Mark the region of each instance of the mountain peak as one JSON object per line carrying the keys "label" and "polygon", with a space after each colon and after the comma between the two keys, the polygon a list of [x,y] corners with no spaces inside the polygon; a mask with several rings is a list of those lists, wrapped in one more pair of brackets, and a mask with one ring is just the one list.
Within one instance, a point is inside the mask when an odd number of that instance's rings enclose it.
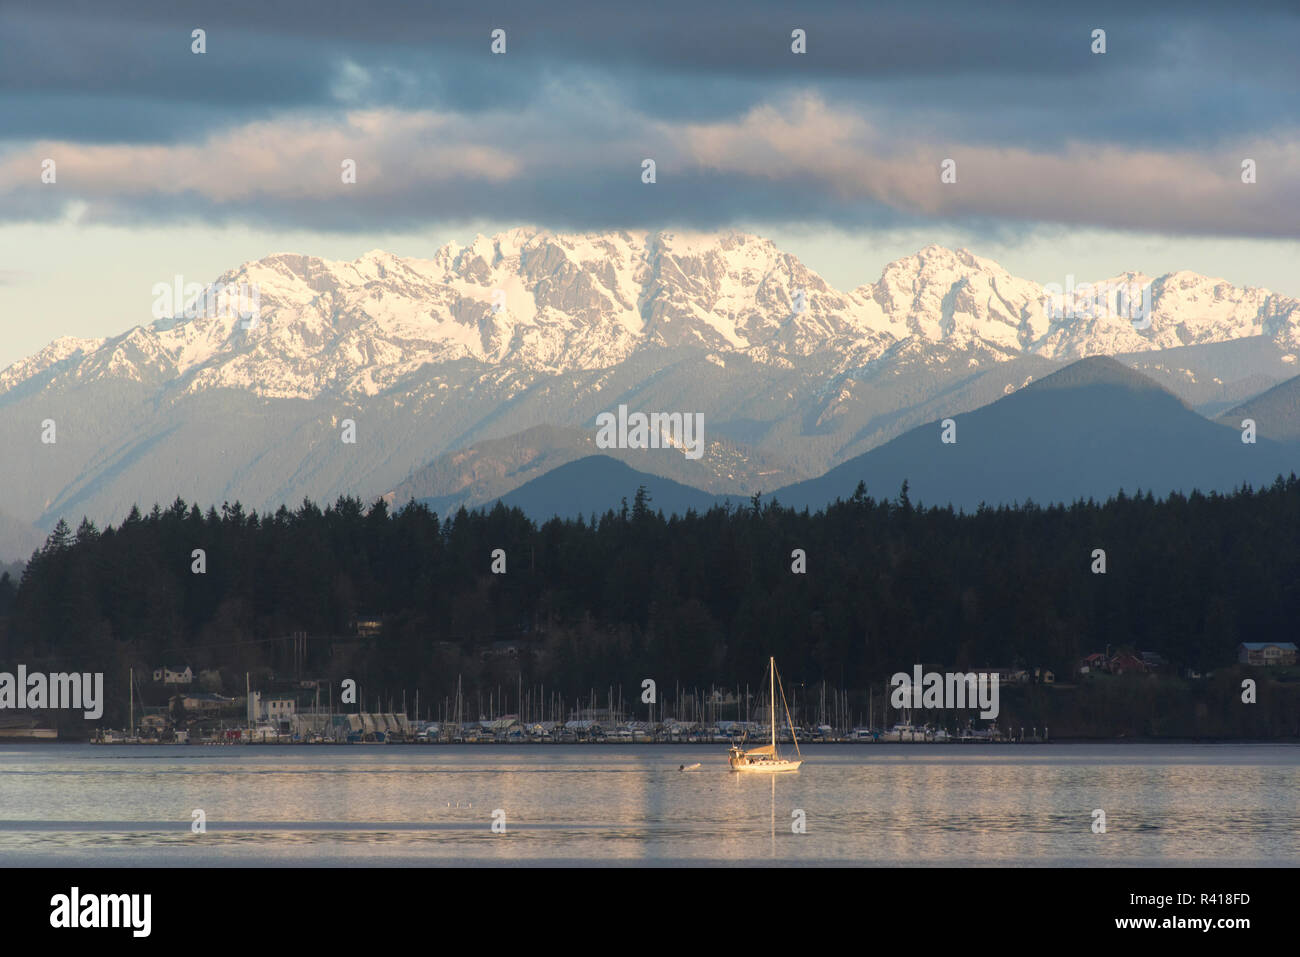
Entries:
{"label": "mountain peak", "polygon": [[920,262],[924,266],[930,268],[956,268],[1004,273],[1004,269],[994,261],[979,257],[964,247],[954,249],[933,243],[924,247],[913,256],[897,260],[896,263]]}
{"label": "mountain peak", "polygon": [[1055,372],[1028,385],[1024,391],[1044,390],[1063,388],[1076,388],[1097,385],[1106,385],[1138,390],[1168,392],[1156,382],[1125,364],[1109,356],[1095,355],[1082,358]]}
{"label": "mountain peak", "polygon": [[[221,282],[255,284],[259,292],[259,322],[253,330],[226,315],[142,326],[140,332],[101,340],[60,340],[0,373],[0,393],[35,378],[48,385],[64,374],[83,380],[103,375],[195,390],[230,387],[266,396],[374,395],[423,368],[467,360],[517,374],[611,370],[643,348],[686,348],[720,362],[737,353],[760,365],[782,368],[815,358],[816,374],[836,374],[906,351],[914,362],[984,364],[1030,355],[1054,359],[1139,352],[1263,336],[1289,351],[1300,349],[1300,301],[1180,271],[1150,282],[1151,322],[1142,326],[1122,317],[1089,313],[1088,292],[1058,297],[965,249],[932,244],[886,265],[877,281],[843,293],[766,237],[735,230],[716,233],[688,231],[562,233],[521,225],[490,237],[478,234],[467,247],[448,242],[429,259],[404,258],[376,248],[347,263],[284,251],[243,265],[221,276]],[[1107,282],[1146,280],[1131,271]]]}

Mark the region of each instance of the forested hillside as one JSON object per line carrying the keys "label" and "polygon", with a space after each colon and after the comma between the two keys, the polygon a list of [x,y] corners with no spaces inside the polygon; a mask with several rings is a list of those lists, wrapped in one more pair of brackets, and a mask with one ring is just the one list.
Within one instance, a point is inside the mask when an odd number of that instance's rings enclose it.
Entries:
{"label": "forested hillside", "polygon": [[[324,510],[309,502],[268,515],[245,513],[237,503],[205,511],[180,501],[105,529],[60,527],[30,562],[19,585],[0,579],[0,662],[105,673],[111,691],[125,688],[125,671],[178,663],[237,674],[268,668],[283,676],[358,678],[369,697],[420,690],[426,701],[477,688],[542,685],[569,698],[613,685],[633,699],[647,676],[663,687],[742,686],[759,678],[767,655],[775,654],[789,683],[861,690],[917,663],[944,669],[1045,666],[1067,681],[1081,656],[1107,647],[1159,652],[1179,671],[1232,665],[1239,641],[1294,640],[1300,613],[1300,483],[1294,475],[1267,488],[1223,496],[1119,496],[1103,504],[986,509],[972,515],[914,507],[905,491],[888,501],[859,492],[819,513],[798,512],[763,503],[667,519],[638,492],[620,513],[537,525],[506,507],[441,517],[416,504],[395,512],[345,497]],[[355,635],[358,617],[383,620],[379,635]],[[305,631],[305,657],[292,657],[287,635]],[[494,548],[505,550],[505,574],[492,573]],[[796,548],[806,553],[806,574],[791,571]],[[1095,548],[1105,550],[1106,573],[1093,573]],[[194,573],[194,549],[205,551],[206,572]]]}

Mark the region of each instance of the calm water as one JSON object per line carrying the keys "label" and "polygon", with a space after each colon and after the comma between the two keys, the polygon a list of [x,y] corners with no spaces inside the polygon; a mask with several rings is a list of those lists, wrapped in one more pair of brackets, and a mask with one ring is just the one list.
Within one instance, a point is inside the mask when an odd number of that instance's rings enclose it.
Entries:
{"label": "calm water", "polygon": [[[796,775],[739,775],[728,772],[723,746],[198,747],[10,745],[0,747],[0,863],[10,865],[620,863],[769,863],[1158,865],[1203,862],[1221,865],[1300,864],[1300,745],[1172,745],[999,746],[883,745],[806,747],[804,767]],[[191,834],[191,811],[206,812],[207,833]],[[1107,834],[1092,833],[1092,809],[1106,811]],[[492,813],[505,811],[506,834],[492,833]],[[792,833],[796,809],[803,811],[807,833]]]}

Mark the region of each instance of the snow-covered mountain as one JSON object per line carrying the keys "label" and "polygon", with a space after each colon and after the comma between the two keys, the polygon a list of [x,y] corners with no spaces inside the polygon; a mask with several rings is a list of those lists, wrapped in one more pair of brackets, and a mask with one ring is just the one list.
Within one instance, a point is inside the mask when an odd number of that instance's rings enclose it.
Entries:
{"label": "snow-covered mountain", "polygon": [[[1097,287],[1054,292],[965,251],[932,246],[888,265],[876,282],[840,291],[768,240],[747,234],[613,233],[567,235],[517,228],[419,261],[373,251],[350,263],[286,254],[243,264],[212,281],[217,294],[198,314],[153,320],[106,340],[63,338],[0,372],[0,448],[0,510],[43,531],[61,516],[116,522],[136,503],[239,500],[252,509],[352,493],[371,497],[408,489],[432,497],[454,493],[468,480],[453,468],[416,472],[449,452],[479,447],[483,474],[510,476],[523,441],[483,446],[543,426],[590,431],[596,415],[622,403],[645,410],[703,412],[707,454],[686,466],[668,456],[624,458],[634,468],[720,493],[745,494],[825,471],[926,421],[983,406],[1084,355],[1112,355],[1154,377],[1186,401],[1215,415],[1294,375],[1300,344],[1300,301],[1184,272],[1152,279],[1149,324],[1091,309]],[[235,307],[246,291],[256,290],[257,321],[241,320]],[[57,444],[39,441],[45,420],[57,422]],[[357,425],[355,445],[339,438],[346,418]],[[1129,272],[1108,282],[1143,285],[1148,277]]]}
{"label": "snow-covered mountain", "polygon": [[[550,373],[610,368],[641,347],[688,347],[723,353],[761,348],[799,354],[871,344],[877,356],[891,340],[876,335],[863,319],[872,312],[850,294],[840,293],[770,242],[753,236],[685,237],[666,233],[637,237],[625,233],[573,236],[519,229],[461,247],[450,243],[429,260],[403,259],[375,250],[348,264],[295,255],[278,255],[246,264],[217,278],[217,287],[258,289],[260,321],[250,328],[219,301],[214,315],[156,323],[104,340],[62,339],[0,374],[0,393],[36,376],[82,380],[110,376],[149,382],[171,381],[191,392],[228,386],[270,397],[312,398],[322,394],[375,395],[424,365],[470,360],[506,368]],[[806,290],[807,308],[797,316],[791,299],[798,287]]]}
{"label": "snow-covered mountain", "polygon": [[933,246],[889,264],[877,281],[843,293],[766,239],[746,234],[700,235],[615,233],[572,235],[517,229],[462,247],[450,243],[429,260],[405,259],[375,250],[350,263],[284,254],[245,264],[217,278],[219,288],[256,287],[261,320],[248,330],[232,310],[139,326],[120,336],[97,340],[63,338],[0,373],[0,395],[24,383],[120,378],[192,391],[232,387],[265,397],[372,396],[395,386],[420,367],[468,360],[506,369],[547,374],[608,369],[646,347],[691,348],[718,358],[741,353],[757,363],[781,367],[795,358],[815,356],[834,373],[879,359],[901,344],[993,362],[1030,354],[1055,360],[1153,350],[1265,336],[1287,350],[1300,349],[1300,301],[1183,271],[1152,279],[1136,272],[1102,281],[1151,287],[1151,325],[1141,330],[1124,315],[1087,315],[1088,291],[1061,297],[968,252]]}

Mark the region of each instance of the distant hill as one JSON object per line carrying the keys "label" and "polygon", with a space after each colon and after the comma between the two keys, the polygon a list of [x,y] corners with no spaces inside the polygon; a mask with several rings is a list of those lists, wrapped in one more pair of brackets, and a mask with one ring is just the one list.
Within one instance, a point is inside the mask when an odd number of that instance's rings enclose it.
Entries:
{"label": "distant hill", "polygon": [[33,526],[0,512],[0,566],[6,566],[10,563],[18,562],[20,571],[33,552],[43,544],[44,538],[38,530]]}
{"label": "distant hill", "polygon": [[569,462],[598,454],[624,462],[632,467],[709,492],[743,494],[762,483],[769,487],[808,478],[810,473],[797,471],[776,457],[727,438],[706,434],[704,455],[698,460],[687,459],[679,450],[668,447],[657,449],[599,449],[595,442],[595,429],[540,425],[503,438],[485,440],[443,454],[417,470],[383,497],[398,508],[414,498],[440,514],[495,501],[527,482]]}
{"label": "distant hill", "polygon": [[623,463],[604,455],[593,455],[561,466],[528,482],[501,498],[507,506],[518,507],[535,520],[543,521],[557,515],[563,518],[598,516],[609,510],[620,510],[624,498],[630,506],[638,487],[644,485],[650,496],[650,508],[667,514],[684,514],[689,508],[702,512],[723,501],[741,502],[743,498],[735,496],[716,496],[671,480],[635,470]]}
{"label": "distant hill", "polygon": [[1115,355],[1117,359],[1175,395],[1205,417],[1212,419],[1224,412],[1257,396],[1294,376],[1297,371],[1297,355],[1263,336],[1253,336],[1240,339],[1167,348],[1157,352],[1145,351]]}
{"label": "distant hill", "polygon": [[1220,415],[1217,421],[1239,430],[1243,418],[1255,419],[1258,435],[1278,442],[1300,442],[1300,376],[1292,378]]}
{"label": "distant hill", "polygon": [[1246,482],[1261,486],[1279,475],[1300,472],[1300,445],[1279,443],[1261,437],[1255,446],[1241,443],[1239,430],[1206,420],[1151,380],[1107,356],[1083,359],[975,412],[955,416],[957,443],[942,444],[940,421],[915,429],[816,478],[777,490],[770,496],[785,505],[817,509],[838,497],[849,498],[861,479],[875,497],[894,497],[907,479],[911,501],[973,509],[980,505],[1033,501],[1042,504],[1091,498],[1102,500],[1122,489],[1131,494],[1139,489],[1161,495],[1176,490],[1228,491]]}
{"label": "distant hill", "polygon": [[486,440],[468,447],[444,453],[412,473],[409,477],[384,496],[389,503],[399,507],[412,500],[418,500],[440,514],[454,511],[462,505],[469,507],[496,499],[533,478],[595,451],[595,446],[589,435],[576,429],[550,426],[539,426],[506,438]]}

